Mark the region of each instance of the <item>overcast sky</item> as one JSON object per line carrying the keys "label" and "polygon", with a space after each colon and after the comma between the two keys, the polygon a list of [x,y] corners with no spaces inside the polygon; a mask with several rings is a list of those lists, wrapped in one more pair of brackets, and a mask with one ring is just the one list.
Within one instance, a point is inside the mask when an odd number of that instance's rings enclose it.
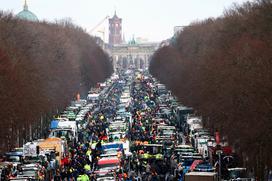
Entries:
{"label": "overcast sky", "polygon": [[[232,6],[233,2],[240,4],[247,0],[28,0],[29,10],[36,14],[39,19],[42,20],[54,21],[55,20],[69,17],[77,24],[88,30],[89,30],[96,26],[106,15],[113,16],[115,9],[118,16],[123,19],[123,31],[127,40],[131,39],[133,35],[136,37],[141,37],[149,39],[149,41],[160,41],[168,38],[172,36],[174,26],[182,26],[187,25],[191,22],[197,20],[202,20],[211,17],[218,17],[227,9]],[[0,0],[0,10],[9,10],[16,14],[22,10],[24,2],[24,0]],[[105,21],[97,30],[105,28],[107,36],[108,21]],[[99,35],[96,31],[92,33]]]}

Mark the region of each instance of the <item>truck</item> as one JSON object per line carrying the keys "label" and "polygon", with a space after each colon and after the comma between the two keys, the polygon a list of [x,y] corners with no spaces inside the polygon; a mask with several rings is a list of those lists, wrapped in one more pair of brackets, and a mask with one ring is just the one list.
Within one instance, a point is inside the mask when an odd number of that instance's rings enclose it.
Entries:
{"label": "truck", "polygon": [[255,179],[249,176],[248,175],[246,168],[241,168],[237,167],[235,168],[229,168],[228,171],[228,179],[226,180],[236,180],[251,181],[255,181]]}
{"label": "truck", "polygon": [[189,172],[185,174],[185,181],[217,181],[217,173],[213,172]]}
{"label": "truck", "polygon": [[23,145],[23,157],[34,157],[39,156],[39,145],[38,147],[39,142],[41,142],[45,140],[43,139],[39,139],[37,140],[33,140],[35,141],[28,142]]}
{"label": "truck", "polygon": [[120,164],[120,161],[118,157],[105,157],[100,159],[99,158],[97,168],[94,172],[96,175],[98,180],[116,180],[115,176]]}
{"label": "truck", "polygon": [[176,118],[178,128],[182,128],[184,132],[186,122],[186,118],[189,114],[193,114],[193,108],[184,106],[178,106],[174,109],[174,113]]}
{"label": "truck", "polygon": [[68,121],[64,119],[65,120],[60,119],[56,119],[51,121],[50,130],[49,138],[50,137],[55,137],[62,138],[66,139],[67,142],[72,144],[72,146],[75,141],[77,142],[78,140],[78,131],[76,121]]}
{"label": "truck", "polygon": [[166,85],[161,84],[157,84],[157,88],[159,95],[166,94],[167,94],[167,90],[165,86]]}
{"label": "truck", "polygon": [[68,153],[68,149],[67,142],[64,140],[60,138],[48,138],[38,143],[40,155],[45,155],[49,153],[54,153],[55,157],[55,158],[61,166],[61,163],[62,159],[66,157]]}
{"label": "truck", "polygon": [[88,102],[91,103],[96,103],[100,100],[99,99],[100,94],[98,93],[89,93],[87,97]]}

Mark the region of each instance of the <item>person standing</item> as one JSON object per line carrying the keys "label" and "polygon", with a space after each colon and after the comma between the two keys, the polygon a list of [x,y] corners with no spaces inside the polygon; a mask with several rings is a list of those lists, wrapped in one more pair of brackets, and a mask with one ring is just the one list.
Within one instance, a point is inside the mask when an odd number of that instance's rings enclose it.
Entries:
{"label": "person standing", "polygon": [[61,170],[57,169],[54,177],[54,181],[61,181],[61,176],[60,171]]}
{"label": "person standing", "polygon": [[272,181],[272,170],[270,170],[268,174],[268,181]]}

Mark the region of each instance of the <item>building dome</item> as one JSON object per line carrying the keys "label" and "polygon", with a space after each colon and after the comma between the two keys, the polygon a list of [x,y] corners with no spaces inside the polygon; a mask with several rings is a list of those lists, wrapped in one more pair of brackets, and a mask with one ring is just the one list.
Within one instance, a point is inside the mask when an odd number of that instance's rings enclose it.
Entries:
{"label": "building dome", "polygon": [[23,11],[19,12],[16,16],[17,17],[20,19],[24,20],[33,21],[38,21],[38,19],[36,15],[30,11],[28,10],[28,6],[25,0],[24,8]]}

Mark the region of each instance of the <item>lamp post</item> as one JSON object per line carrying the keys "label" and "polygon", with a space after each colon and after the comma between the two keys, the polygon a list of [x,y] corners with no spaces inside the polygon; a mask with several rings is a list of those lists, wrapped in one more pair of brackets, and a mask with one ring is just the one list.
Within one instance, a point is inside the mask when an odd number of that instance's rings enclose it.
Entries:
{"label": "lamp post", "polygon": [[220,136],[219,131],[216,131],[215,135],[216,143],[217,144],[216,147],[216,155],[218,155],[218,181],[221,181],[221,156],[223,153],[220,143]]}
{"label": "lamp post", "polygon": [[[216,155],[218,155],[218,181],[221,181],[221,174],[222,176],[221,171],[221,156],[223,152],[220,148],[219,150],[216,151]],[[219,144],[218,146],[220,146]]]}

